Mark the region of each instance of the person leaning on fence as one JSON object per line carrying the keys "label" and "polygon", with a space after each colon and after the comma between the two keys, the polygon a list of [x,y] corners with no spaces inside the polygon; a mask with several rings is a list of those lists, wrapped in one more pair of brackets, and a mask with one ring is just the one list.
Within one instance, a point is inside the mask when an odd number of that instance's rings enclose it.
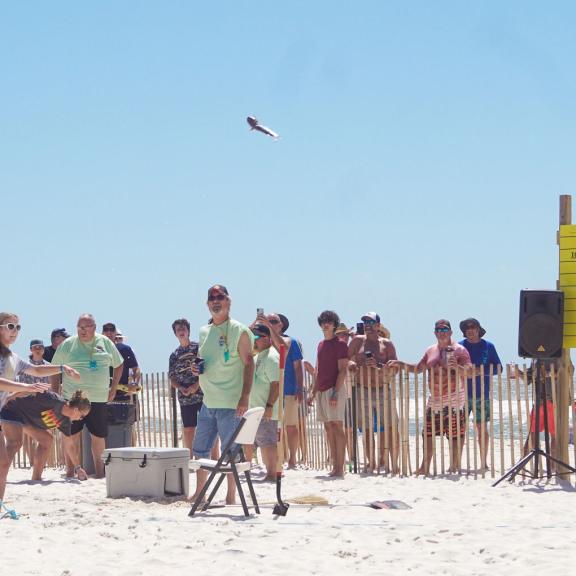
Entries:
{"label": "person leaning on fence", "polygon": [[186,318],[176,319],[172,324],[173,331],[179,342],[178,348],[170,355],[168,375],[172,386],[177,392],[183,429],[183,442],[185,447],[189,449],[191,457],[198,420],[198,414],[202,406],[203,395],[199,382],[199,377],[192,372],[192,367],[198,355],[198,343],[190,340],[190,324]]}
{"label": "person leaning on fence", "polygon": [[362,426],[366,442],[366,469],[373,472],[378,466],[376,460],[373,431],[380,434],[380,465],[394,474],[398,473],[399,438],[398,431],[398,416],[392,399],[391,378],[391,369],[386,365],[389,361],[397,359],[397,354],[392,341],[379,335],[380,317],[376,312],[367,312],[361,319],[364,326],[364,335],[355,335],[349,347],[349,369],[357,371],[357,384],[363,388],[357,399],[358,403],[363,397],[362,416]]}
{"label": "person leaning on fence", "polygon": [[[277,449],[278,439],[278,415],[279,381],[280,375],[279,362],[280,358],[279,353],[271,344],[271,331],[266,325],[257,323],[252,328],[255,341],[254,350],[257,354],[255,361],[254,380],[250,395],[250,408],[261,407],[266,408],[255,438],[255,445],[260,448],[263,461],[266,467],[266,480],[275,481],[276,477],[278,453]],[[248,460],[252,459],[252,447],[248,447],[246,455]]]}
{"label": "person leaning on fence", "polygon": [[[199,342],[199,356],[205,363],[201,374],[196,363],[192,367],[193,373],[200,376],[200,385],[204,394],[204,401],[198,417],[198,425],[193,446],[194,456],[198,458],[208,458],[216,437],[220,437],[222,449],[226,446],[237,427],[241,418],[248,408],[254,370],[252,334],[249,328],[230,317],[231,302],[227,289],[221,285],[214,285],[209,289],[207,304],[212,318],[209,324],[201,328]],[[195,499],[201,492],[207,479],[207,471],[198,470]],[[234,481],[229,474],[226,504],[235,503],[235,486]]]}
{"label": "person leaning on fence", "polygon": [[[77,320],[77,335],[69,337],[57,349],[53,359],[54,363],[58,364],[66,362],[77,368],[80,375],[80,382],[73,381],[68,375],[64,374],[62,384],[62,395],[69,400],[77,389],[84,391],[91,403],[91,410],[85,418],[72,423],[70,436],[64,436],[63,440],[67,455],[66,462],[66,477],[74,477],[75,473],[73,462],[69,455],[73,453],[75,459],[79,459],[80,433],[85,425],[91,434],[91,446],[96,478],[104,478],[104,466],[102,456],[108,431],[108,410],[107,403],[115,398],[118,383],[122,373],[123,360],[114,343],[107,337],[96,332],[96,323],[92,314],[83,314]],[[52,383],[53,391],[60,393],[60,382],[58,378],[53,378]],[[110,367],[114,368],[112,382],[110,376]]]}
{"label": "person leaning on fence", "polygon": [[[477,434],[477,439],[480,451],[481,469],[488,470],[487,458],[489,446],[489,438],[487,424],[491,419],[490,406],[490,399],[492,395],[491,385],[492,375],[497,374],[501,362],[494,345],[482,338],[487,333],[476,318],[469,318],[460,322],[460,328],[465,338],[459,342],[469,353],[472,364],[477,368],[474,387],[472,377],[467,379],[468,404],[467,408],[468,416],[473,413]],[[482,391],[482,376],[480,371],[483,366],[484,376],[484,386]]]}
{"label": "person leaning on fence", "polygon": [[346,398],[345,383],[348,361],[348,346],[336,337],[335,332],[340,322],[338,315],[332,311],[323,311],[318,318],[318,323],[322,330],[325,339],[318,344],[316,371],[316,376],[312,393],[309,400],[310,404],[317,396],[317,409],[318,421],[323,422],[328,441],[333,468],[328,476],[335,477],[344,477],[344,469],[346,441],[344,429]]}
{"label": "person leaning on fence", "polygon": [[465,384],[466,374],[471,365],[469,353],[464,347],[453,340],[451,326],[449,320],[441,319],[435,323],[434,332],[438,342],[429,347],[420,361],[415,365],[397,360],[390,361],[388,365],[392,367],[405,367],[418,372],[427,371],[430,391],[427,402],[423,435],[426,439],[422,463],[416,474],[428,476],[432,459],[433,435],[445,434],[449,440],[450,458],[450,472],[456,472],[460,470],[461,457],[466,426],[465,395]]}

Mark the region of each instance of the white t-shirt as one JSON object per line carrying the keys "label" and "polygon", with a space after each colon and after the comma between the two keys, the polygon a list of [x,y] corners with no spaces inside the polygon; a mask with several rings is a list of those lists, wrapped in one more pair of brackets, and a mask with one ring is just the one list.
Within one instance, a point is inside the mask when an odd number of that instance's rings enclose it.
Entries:
{"label": "white t-shirt", "polygon": [[[9,380],[15,381],[21,373],[22,374],[27,369],[33,367],[33,365],[22,359],[14,353],[6,357],[0,357],[0,377]],[[0,408],[4,405],[11,392],[0,390]]]}

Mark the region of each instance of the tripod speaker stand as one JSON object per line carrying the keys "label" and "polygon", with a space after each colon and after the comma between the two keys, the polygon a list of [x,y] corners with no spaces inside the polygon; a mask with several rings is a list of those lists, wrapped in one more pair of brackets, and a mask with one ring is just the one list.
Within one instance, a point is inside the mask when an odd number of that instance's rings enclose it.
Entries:
{"label": "tripod speaker stand", "polygon": [[[546,475],[548,479],[558,474],[552,472],[552,462],[576,474],[576,469],[564,462],[554,457],[550,453],[550,439],[548,415],[546,395],[546,367],[543,361],[537,359],[535,365],[537,372],[534,381],[534,391],[535,397],[534,406],[535,416],[534,420],[535,426],[534,434],[535,438],[534,448],[524,456],[509,470],[498,480],[493,485],[494,487],[504,480],[513,481],[517,474],[535,479],[540,477],[540,456],[544,457],[546,464]],[[545,450],[540,449],[540,416],[541,400],[543,396],[545,403],[543,412],[544,436]],[[524,474],[526,466],[534,459],[534,469],[532,474]],[[530,435],[532,426],[530,426],[529,439]]]}

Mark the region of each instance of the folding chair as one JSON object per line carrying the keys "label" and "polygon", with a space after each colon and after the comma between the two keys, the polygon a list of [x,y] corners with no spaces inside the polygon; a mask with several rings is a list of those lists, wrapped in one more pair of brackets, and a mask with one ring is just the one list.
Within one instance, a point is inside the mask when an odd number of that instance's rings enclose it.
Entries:
{"label": "folding chair", "polygon": [[[202,511],[207,510],[223,480],[227,474],[232,474],[236,484],[245,516],[249,517],[249,511],[240,481],[239,473],[244,473],[256,514],[261,514],[256,498],[250,474],[251,463],[246,461],[242,446],[253,444],[264,411],[264,407],[256,407],[247,411],[242,418],[232,437],[224,448],[219,460],[204,459],[194,460],[189,463],[193,470],[201,469],[211,472],[206,484],[198,495],[188,515],[193,516],[198,509]],[[204,504],[202,502],[211,484],[218,474],[220,475],[212,491]]]}

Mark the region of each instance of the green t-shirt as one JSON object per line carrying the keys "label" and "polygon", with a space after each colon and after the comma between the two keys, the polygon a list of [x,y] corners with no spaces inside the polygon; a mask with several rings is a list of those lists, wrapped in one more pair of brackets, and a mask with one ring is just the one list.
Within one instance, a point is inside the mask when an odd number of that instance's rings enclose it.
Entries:
{"label": "green t-shirt", "polygon": [[66,364],[80,372],[80,380],[75,380],[65,374],[63,376],[62,392],[65,399],[70,399],[74,392],[79,389],[85,392],[91,402],[107,402],[110,385],[110,367],[115,368],[123,364],[123,359],[113,342],[108,337],[96,333],[94,338],[91,342],[83,343],[78,336],[72,336],[65,340],[57,349],[51,363],[55,365]]}
{"label": "green t-shirt", "polygon": [[[279,361],[280,359],[278,351],[274,348],[270,347],[257,355],[255,359],[255,365],[254,382],[251,390],[250,399],[250,408],[259,407],[265,407],[269,397],[270,387],[272,382],[279,382],[280,376]],[[278,399],[273,405],[272,420],[278,420]]]}
{"label": "green t-shirt", "polygon": [[204,395],[203,403],[210,409],[219,408],[236,409],[242,392],[244,365],[238,353],[238,343],[242,333],[247,333],[252,341],[252,333],[246,326],[231,318],[218,326],[212,324],[202,327],[200,331],[198,356],[204,360],[204,373],[200,375],[200,385]]}

